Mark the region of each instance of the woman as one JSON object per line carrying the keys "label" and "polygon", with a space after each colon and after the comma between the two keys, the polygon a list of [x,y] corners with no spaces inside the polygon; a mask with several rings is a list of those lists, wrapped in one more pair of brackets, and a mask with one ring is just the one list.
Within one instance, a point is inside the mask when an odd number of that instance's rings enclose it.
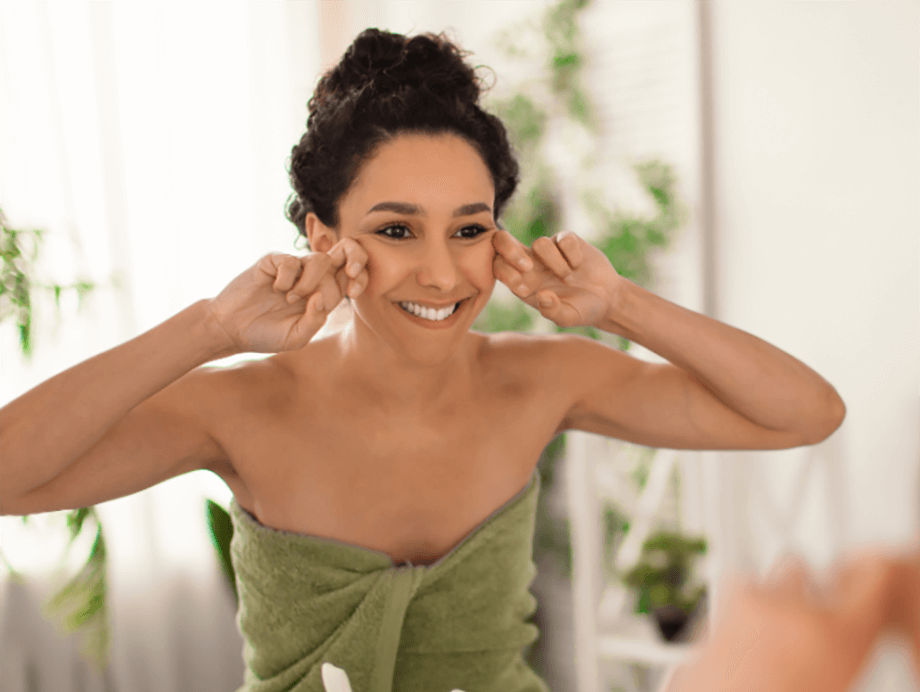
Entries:
{"label": "woman", "polygon": [[[246,690],[321,690],[323,662],[345,669],[355,690],[545,690],[545,685],[524,663],[520,651],[534,640],[531,548],[540,452],[557,434],[575,428],[650,446],[684,449],[778,449],[820,443],[841,424],[846,408],[832,386],[800,361],[749,334],[662,300],[619,276],[602,253],[571,232],[540,239],[529,249],[500,228],[498,220],[517,183],[517,165],[500,120],[480,110],[478,82],[458,49],[441,36],[404,37],[368,29],[317,86],[304,136],[292,153],[291,178],[296,194],[287,211],[314,251],[306,256],[266,255],[214,298],[197,302],[155,328],[48,380],[0,410],[0,437],[5,459],[0,474],[0,512],[22,514],[85,506],[130,494],[180,474],[205,468],[219,475],[233,491],[234,559],[240,596],[239,624],[245,638]],[[590,325],[635,341],[667,359],[663,364],[644,363],[590,339],[569,335],[482,334],[469,329],[490,296],[497,278],[549,319],[562,326]],[[354,319],[336,334],[313,340],[331,310],[347,295],[353,301]],[[245,351],[276,354],[228,369],[201,367],[212,360]]]}

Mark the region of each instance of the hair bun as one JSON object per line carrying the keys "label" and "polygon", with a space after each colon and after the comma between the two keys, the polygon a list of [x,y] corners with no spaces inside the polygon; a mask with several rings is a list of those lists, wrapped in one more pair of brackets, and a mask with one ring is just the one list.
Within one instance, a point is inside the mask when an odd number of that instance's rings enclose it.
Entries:
{"label": "hair bun", "polygon": [[460,136],[474,147],[488,169],[495,188],[493,214],[497,218],[518,184],[519,169],[502,122],[479,105],[480,83],[473,68],[463,60],[468,54],[443,34],[423,34],[410,37],[369,28],[356,38],[338,63],[321,77],[308,104],[307,130],[292,150],[289,174],[296,195],[287,204],[286,215],[304,235],[307,215],[312,213],[329,228],[339,229],[339,203],[354,181],[357,172],[378,147],[401,133]]}
{"label": "hair bun", "polygon": [[422,90],[438,96],[475,103],[479,102],[480,88],[474,70],[464,62],[465,54],[443,35],[425,34],[408,37],[372,28],[362,32],[349,47],[339,64],[324,75],[317,87],[311,112],[333,101],[337,101],[367,91],[379,95],[408,90]]}

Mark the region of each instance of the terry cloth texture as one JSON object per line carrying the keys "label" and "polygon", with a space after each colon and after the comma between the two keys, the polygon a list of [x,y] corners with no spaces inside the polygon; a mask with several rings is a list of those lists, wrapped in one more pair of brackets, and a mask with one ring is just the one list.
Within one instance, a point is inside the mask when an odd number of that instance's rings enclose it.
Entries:
{"label": "terry cloth texture", "polygon": [[536,600],[528,590],[537,570],[531,556],[540,479],[535,469],[528,485],[469,534],[460,544],[432,565],[396,566],[388,554],[338,541],[264,527],[233,499],[230,506],[234,530],[231,551],[239,597],[238,626],[244,638],[245,683],[237,692],[324,692],[320,668],[325,661],[345,670],[354,692],[448,692],[458,688],[467,692],[549,692],[545,684],[525,663],[522,650],[539,636],[538,627],[527,621],[536,609]]}

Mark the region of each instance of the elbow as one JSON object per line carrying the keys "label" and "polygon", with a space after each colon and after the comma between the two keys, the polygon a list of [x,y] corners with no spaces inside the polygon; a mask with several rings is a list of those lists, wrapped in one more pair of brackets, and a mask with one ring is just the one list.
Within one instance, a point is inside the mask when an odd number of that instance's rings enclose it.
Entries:
{"label": "elbow", "polygon": [[806,444],[813,445],[822,442],[831,436],[842,424],[846,415],[846,405],[835,389],[831,387],[824,403],[821,407],[821,413],[820,420],[811,427]]}
{"label": "elbow", "polygon": [[841,426],[846,416],[846,407],[844,401],[832,386],[829,393],[829,400],[828,409],[830,417],[830,428],[825,438],[830,436],[834,432]]}

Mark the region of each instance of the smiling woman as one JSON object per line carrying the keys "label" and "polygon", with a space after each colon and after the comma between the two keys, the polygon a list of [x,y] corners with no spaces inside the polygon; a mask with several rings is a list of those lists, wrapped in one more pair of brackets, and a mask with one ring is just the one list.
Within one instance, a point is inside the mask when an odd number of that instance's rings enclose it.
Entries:
{"label": "smiling woman", "polygon": [[[564,429],[581,429],[651,446],[684,449],[773,449],[819,443],[841,424],[845,406],[832,386],[800,361],[751,335],[668,302],[621,278],[601,252],[571,232],[537,239],[529,249],[499,227],[498,220],[516,185],[518,169],[501,121],[479,108],[479,85],[459,49],[439,35],[404,36],[368,29],[317,85],[305,134],[292,153],[290,175],[296,193],[286,212],[314,251],[302,257],[267,254],[213,298],[199,301],[150,331],[52,378],[0,409],[0,512],[24,514],[91,505],[133,493],[189,471],[210,469],[233,490],[234,559],[248,691],[321,690],[324,663],[344,669],[356,691],[463,689],[487,692],[545,692],[547,686],[524,662],[522,652],[540,633],[527,619],[534,612],[532,547],[540,452]],[[498,280],[560,327],[587,325],[626,337],[668,359],[664,364],[645,363],[581,336],[478,333],[470,329]],[[346,294],[354,300],[353,318],[339,333],[316,337],[328,315]],[[210,361],[243,351],[275,354],[228,369],[201,367]]]}

